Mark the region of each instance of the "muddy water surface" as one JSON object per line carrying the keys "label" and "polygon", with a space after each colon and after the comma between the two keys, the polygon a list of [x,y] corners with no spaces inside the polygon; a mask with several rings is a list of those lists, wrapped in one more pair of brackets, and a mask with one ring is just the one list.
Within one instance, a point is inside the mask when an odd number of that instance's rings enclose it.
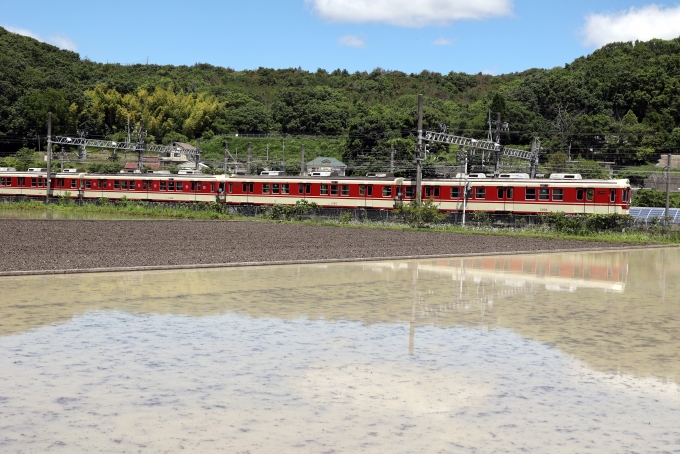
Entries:
{"label": "muddy water surface", "polygon": [[680,452],[680,249],[451,260],[438,260],[160,272],[13,278],[0,278],[0,452],[323,452]]}

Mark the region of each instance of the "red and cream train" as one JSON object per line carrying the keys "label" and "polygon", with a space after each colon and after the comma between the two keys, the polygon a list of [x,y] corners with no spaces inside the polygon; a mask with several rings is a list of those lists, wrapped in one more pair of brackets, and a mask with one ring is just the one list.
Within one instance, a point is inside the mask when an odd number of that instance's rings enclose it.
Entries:
{"label": "red and cream train", "polygon": [[[139,174],[94,174],[78,173],[69,169],[69,172],[53,173],[51,195],[55,197],[64,196],[69,193],[71,198],[96,199],[103,198],[115,200],[125,197],[130,200],[162,202],[217,202],[236,205],[259,205],[294,204],[299,200],[306,200],[328,208],[393,209],[397,201],[410,202],[415,196],[416,184],[414,180],[386,176],[368,177],[339,177],[335,176],[315,177],[279,176]],[[566,213],[628,214],[630,206],[630,186],[628,180],[586,180],[577,175],[552,175],[550,179],[531,179],[525,174],[502,174],[495,178],[488,178],[482,174],[473,174],[450,179],[424,180],[422,184],[422,199],[431,199],[445,212],[462,211],[465,203],[465,210],[501,213],[530,214],[562,211]],[[46,173],[44,169],[21,172],[0,169],[0,197],[22,196],[39,198],[46,196]]]}

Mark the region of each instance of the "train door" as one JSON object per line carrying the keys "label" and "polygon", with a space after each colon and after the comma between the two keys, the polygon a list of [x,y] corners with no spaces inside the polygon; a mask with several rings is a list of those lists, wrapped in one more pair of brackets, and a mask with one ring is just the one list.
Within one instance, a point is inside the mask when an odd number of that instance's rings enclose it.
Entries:
{"label": "train door", "polygon": [[608,213],[611,214],[616,213],[616,189],[609,189],[608,200]]}
{"label": "train door", "polygon": [[510,186],[511,187],[497,187],[497,194],[498,202],[501,207],[499,211],[514,212],[514,198],[515,194],[514,187]]}
{"label": "train door", "polygon": [[359,193],[361,198],[363,198],[363,204],[364,208],[373,208],[373,185],[367,184],[369,185],[361,184],[359,188]]}

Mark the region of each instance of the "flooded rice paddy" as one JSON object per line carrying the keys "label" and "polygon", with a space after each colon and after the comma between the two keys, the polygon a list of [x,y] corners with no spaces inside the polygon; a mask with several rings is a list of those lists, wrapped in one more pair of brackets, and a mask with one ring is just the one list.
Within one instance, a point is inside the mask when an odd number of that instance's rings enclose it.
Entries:
{"label": "flooded rice paddy", "polygon": [[336,452],[679,452],[680,444],[680,248],[607,253],[589,253],[369,263],[13,278],[0,278],[0,453],[54,452]]}

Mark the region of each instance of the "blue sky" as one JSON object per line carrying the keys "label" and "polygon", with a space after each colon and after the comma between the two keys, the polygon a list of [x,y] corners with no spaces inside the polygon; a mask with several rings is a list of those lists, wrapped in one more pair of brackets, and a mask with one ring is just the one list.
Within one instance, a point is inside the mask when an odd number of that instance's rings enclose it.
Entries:
{"label": "blue sky", "polygon": [[619,0],[579,0],[561,1],[529,0],[276,0],[222,1],[206,0],[153,2],[122,0],[115,2],[23,0],[0,0],[0,25],[10,30],[35,37],[43,41],[74,50],[94,61],[127,63],[146,62],[161,64],[191,64],[203,62],[240,69],[301,67],[308,70],[342,68],[353,72],[380,68],[419,73],[423,69],[445,73],[452,71],[499,74],[534,68],[549,68],[563,65],[611,41],[659,38],[667,39],[680,36],[680,3]]}

